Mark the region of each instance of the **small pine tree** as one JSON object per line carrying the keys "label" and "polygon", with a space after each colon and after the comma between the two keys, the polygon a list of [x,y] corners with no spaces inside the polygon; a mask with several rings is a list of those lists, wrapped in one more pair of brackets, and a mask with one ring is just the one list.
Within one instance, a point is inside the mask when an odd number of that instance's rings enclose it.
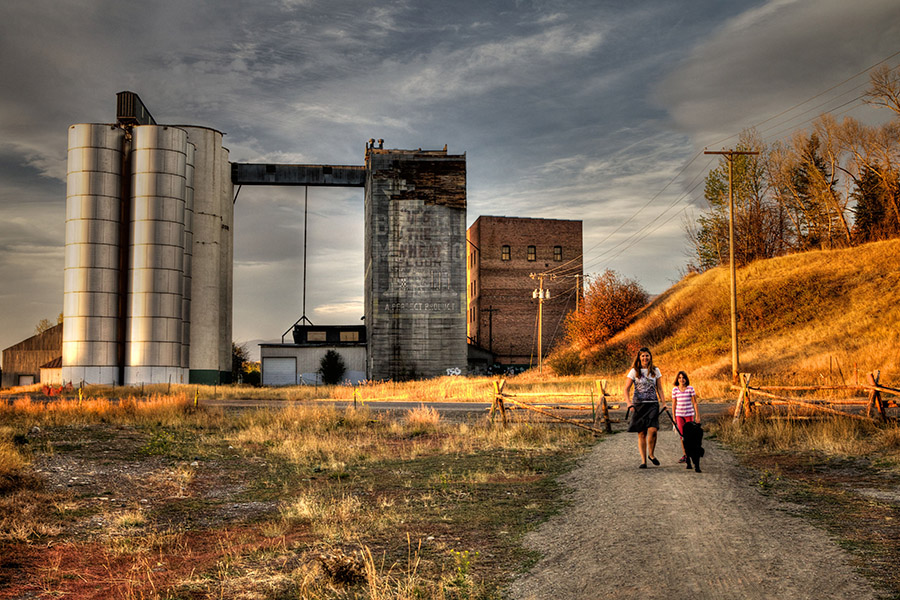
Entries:
{"label": "small pine tree", "polygon": [[335,385],[341,382],[346,372],[346,366],[340,354],[333,350],[328,350],[322,358],[320,362],[319,374],[321,374],[322,382],[327,385]]}

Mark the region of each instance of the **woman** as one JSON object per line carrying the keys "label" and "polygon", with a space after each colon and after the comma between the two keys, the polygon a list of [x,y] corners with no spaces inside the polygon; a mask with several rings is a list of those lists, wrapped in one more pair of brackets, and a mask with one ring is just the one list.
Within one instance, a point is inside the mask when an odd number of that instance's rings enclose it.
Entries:
{"label": "woman", "polygon": [[[658,430],[660,409],[665,409],[660,370],[653,365],[652,354],[648,348],[643,347],[639,351],[626,377],[624,396],[626,405],[634,411],[627,431],[638,433],[638,440],[641,463],[639,468],[646,469],[648,459],[655,465],[660,465],[658,459],[654,456]],[[632,400],[632,387],[634,391],[634,397]]]}

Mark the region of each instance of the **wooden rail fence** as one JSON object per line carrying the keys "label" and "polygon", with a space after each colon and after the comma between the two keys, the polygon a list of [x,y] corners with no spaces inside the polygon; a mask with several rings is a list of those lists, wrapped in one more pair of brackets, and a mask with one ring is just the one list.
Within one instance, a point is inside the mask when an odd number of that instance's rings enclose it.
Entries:
{"label": "wooden rail fence", "polygon": [[[597,434],[612,433],[611,423],[618,422],[609,417],[610,406],[609,400],[610,396],[607,391],[608,380],[598,380],[584,392],[557,392],[511,393],[505,388],[506,380],[500,379],[493,382],[494,391],[492,404],[490,410],[490,417],[492,422],[499,411],[503,427],[508,424],[507,410],[522,409],[537,413],[556,421],[582,428]],[[591,411],[590,426],[578,420],[561,416],[551,411],[566,411],[564,410]],[[537,403],[524,401],[527,398],[590,398],[589,404],[583,402]],[[597,429],[598,424],[603,429]],[[616,404],[611,408],[618,408]]]}
{"label": "wooden rail fence", "polygon": [[[900,389],[885,385],[880,382],[880,370],[868,374],[866,384],[831,385],[827,386],[760,386],[754,387],[750,385],[752,373],[740,373],[741,386],[730,386],[734,390],[740,390],[734,412],[734,419],[737,423],[752,415],[762,406],[782,406],[802,408],[815,412],[839,415],[862,420],[879,420],[883,422],[889,419],[885,409],[900,406],[894,398],[884,399],[883,394],[900,396]],[[784,392],[797,392],[799,391],[813,392],[826,391],[866,392],[866,397],[834,398],[802,398],[784,395]],[[866,406],[865,415],[850,412],[845,409],[852,406]]]}

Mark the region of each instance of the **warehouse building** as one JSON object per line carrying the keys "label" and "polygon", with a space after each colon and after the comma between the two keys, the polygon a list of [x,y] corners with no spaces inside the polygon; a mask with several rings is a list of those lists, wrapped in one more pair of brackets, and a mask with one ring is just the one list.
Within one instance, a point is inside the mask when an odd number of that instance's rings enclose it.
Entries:
{"label": "warehouse building", "polygon": [[538,364],[538,341],[545,357],[555,344],[564,339],[564,317],[576,308],[582,294],[583,274],[582,221],[498,216],[481,216],[467,230],[467,335],[470,343],[492,354],[496,363],[507,367],[524,368]]}
{"label": "warehouse building", "polygon": [[[30,385],[37,383],[57,383],[57,381],[48,381],[47,377],[53,375],[51,370],[55,361],[59,359],[61,353],[63,330],[63,324],[58,324],[21,342],[2,350],[2,388]],[[45,374],[42,379],[42,368]]]}

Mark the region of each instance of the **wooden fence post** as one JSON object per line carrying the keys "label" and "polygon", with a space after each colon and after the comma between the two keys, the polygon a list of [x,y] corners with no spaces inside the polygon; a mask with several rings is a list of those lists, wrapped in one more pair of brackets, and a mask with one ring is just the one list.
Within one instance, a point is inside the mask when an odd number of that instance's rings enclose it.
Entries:
{"label": "wooden fence post", "polygon": [[739,423],[743,420],[744,417],[750,415],[750,395],[749,382],[752,375],[748,373],[740,373],[741,385],[741,390],[734,410],[733,421]]}
{"label": "wooden fence post", "polygon": [[607,379],[596,381],[596,383],[600,400],[600,406],[601,420],[605,425],[605,429],[606,433],[612,433],[611,422],[609,416],[606,385],[607,385]]}
{"label": "wooden fence post", "polygon": [[493,395],[492,402],[489,414],[491,422],[493,422],[494,416],[496,411],[498,407],[498,398],[499,394],[498,387],[498,380],[494,380],[492,383],[494,392]]}
{"label": "wooden fence post", "polygon": [[503,398],[503,388],[505,384],[505,378],[498,381],[496,379],[493,383],[494,387],[494,398],[491,409],[490,415],[492,421],[496,409],[499,409],[501,416],[502,423],[504,427],[507,425],[507,420]]}
{"label": "wooden fence post", "polygon": [[744,413],[745,417],[750,417],[755,411],[754,407],[755,403],[750,397],[751,389],[749,384],[752,374],[748,373],[741,374],[742,384],[746,390],[744,397]]}
{"label": "wooden fence post", "polygon": [[[871,418],[873,409],[879,413],[880,417],[883,422],[887,420],[881,396],[880,390],[874,389],[869,391],[869,403],[867,407],[866,415]],[[879,386],[880,370],[877,370],[873,373],[869,373],[867,379],[870,386]]]}

